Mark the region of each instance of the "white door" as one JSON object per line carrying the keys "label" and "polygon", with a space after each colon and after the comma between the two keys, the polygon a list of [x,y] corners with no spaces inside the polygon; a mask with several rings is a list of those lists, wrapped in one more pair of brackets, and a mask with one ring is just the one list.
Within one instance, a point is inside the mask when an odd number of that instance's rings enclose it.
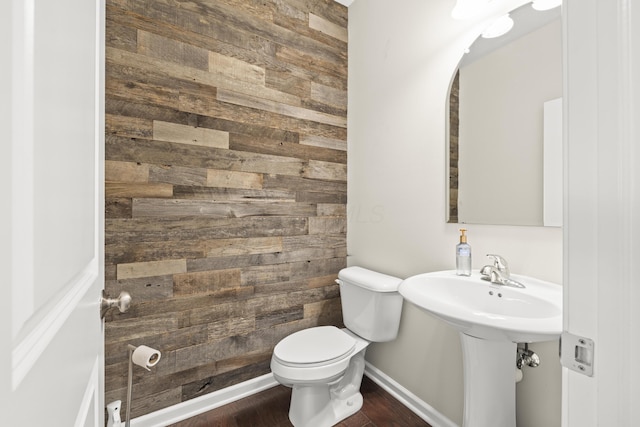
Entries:
{"label": "white door", "polygon": [[99,299],[103,284],[103,174],[102,165],[104,140],[103,84],[104,0],[3,0],[0,4],[0,181],[0,271],[2,275],[0,305],[0,424],[9,426],[38,427],[100,426],[104,424],[103,379],[103,328],[99,313]]}
{"label": "white door", "polygon": [[[637,359],[640,354],[640,131],[640,9],[637,0],[565,0],[564,9],[566,68],[565,121],[565,171],[566,183],[564,243],[564,329],[574,335],[591,339],[595,342],[592,354],[583,348],[578,355],[583,368],[593,367],[593,376],[586,376],[573,370],[563,369],[563,427],[607,426],[626,427],[637,426],[640,413],[640,366]],[[563,355],[576,358],[574,347],[563,349]]]}

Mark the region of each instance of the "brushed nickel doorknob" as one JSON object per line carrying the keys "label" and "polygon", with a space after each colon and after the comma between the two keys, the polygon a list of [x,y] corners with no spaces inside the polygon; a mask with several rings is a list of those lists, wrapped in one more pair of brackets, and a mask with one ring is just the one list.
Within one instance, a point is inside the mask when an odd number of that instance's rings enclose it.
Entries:
{"label": "brushed nickel doorknob", "polygon": [[102,296],[100,302],[100,312],[101,318],[104,318],[106,313],[109,308],[113,307],[117,307],[121,313],[127,312],[131,304],[132,299],[130,294],[126,291],[122,291],[117,298],[109,298],[106,293],[104,289],[102,291]]}

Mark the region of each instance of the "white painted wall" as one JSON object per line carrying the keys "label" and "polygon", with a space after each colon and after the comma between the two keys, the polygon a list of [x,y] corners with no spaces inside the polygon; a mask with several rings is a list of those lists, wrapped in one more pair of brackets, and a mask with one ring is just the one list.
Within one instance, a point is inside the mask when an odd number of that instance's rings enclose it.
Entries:
{"label": "white painted wall", "polygon": [[[458,226],[445,223],[446,170],[445,165],[445,109],[450,80],[463,51],[481,31],[483,23],[454,21],[449,16],[455,0],[404,0],[400,2],[385,0],[357,0],[349,7],[349,89],[348,262],[404,278],[418,273],[455,268],[454,248],[458,240]],[[395,342],[371,345],[366,359],[456,423],[461,424],[463,407],[462,358],[458,335],[453,329],[406,303],[399,336]],[[484,266],[486,253],[499,253],[507,258],[513,271],[558,283],[562,282],[562,230],[557,228],[469,225],[469,242],[473,249],[473,268]],[[531,346],[543,358],[541,367],[525,371],[525,378],[518,386],[518,427],[560,426],[560,367],[555,342]]]}

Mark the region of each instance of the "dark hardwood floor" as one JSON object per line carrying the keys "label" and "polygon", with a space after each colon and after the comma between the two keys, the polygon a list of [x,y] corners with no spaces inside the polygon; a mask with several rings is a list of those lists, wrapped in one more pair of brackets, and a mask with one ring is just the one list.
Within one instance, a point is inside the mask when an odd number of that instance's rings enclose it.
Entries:
{"label": "dark hardwood floor", "polygon": [[[173,424],[168,427],[291,427],[292,425],[288,419],[288,412],[291,393],[291,389],[280,385],[273,388],[213,410],[195,417]],[[361,390],[364,400],[362,409],[352,416],[342,421],[337,427],[432,427],[404,406],[388,393],[368,378],[364,377]]]}

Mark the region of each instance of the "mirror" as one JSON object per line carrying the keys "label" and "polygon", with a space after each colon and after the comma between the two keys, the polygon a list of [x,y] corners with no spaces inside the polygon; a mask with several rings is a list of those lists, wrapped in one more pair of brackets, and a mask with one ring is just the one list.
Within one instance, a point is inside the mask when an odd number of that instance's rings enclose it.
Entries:
{"label": "mirror", "polygon": [[458,223],[506,225],[561,226],[562,186],[562,121],[561,117],[562,75],[562,55],[560,7],[545,11],[534,10],[529,3],[509,13],[514,22],[513,28],[505,35],[495,38],[478,38],[461,60],[452,83],[449,96],[448,139],[449,184],[447,222]]}

